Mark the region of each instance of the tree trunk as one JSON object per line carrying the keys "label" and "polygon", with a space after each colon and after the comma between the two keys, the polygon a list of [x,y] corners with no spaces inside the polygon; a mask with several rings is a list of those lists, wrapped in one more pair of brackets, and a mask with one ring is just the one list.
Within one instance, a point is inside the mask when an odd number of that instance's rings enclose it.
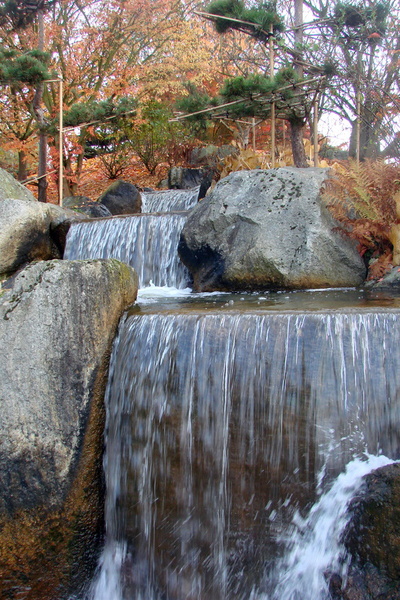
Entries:
{"label": "tree trunk", "polygon": [[[300,118],[290,122],[290,131],[292,151],[293,160],[296,167],[305,168],[309,166],[306,156],[303,141],[303,134],[304,122]],[[303,66],[302,62],[303,58],[302,54],[303,34],[303,0],[295,0],[294,5],[295,29],[295,48],[297,53],[297,57],[294,61],[294,68],[301,80],[303,77]]]}
{"label": "tree trunk", "polygon": [[[381,119],[372,118],[371,115],[376,115],[377,109],[373,106],[369,106],[365,104],[361,108],[360,139],[360,160],[364,160],[367,158],[378,158],[381,154],[379,145],[382,121]],[[349,154],[352,158],[356,158],[357,118],[352,123],[352,127],[349,148]]]}
{"label": "tree trunk", "polygon": [[[39,127],[38,164],[38,200],[42,202],[47,202],[47,182],[46,178],[47,162],[47,144],[46,125],[44,117],[44,112],[42,106],[42,101],[44,85],[43,83],[38,83],[33,101],[33,110]],[[44,51],[44,29],[43,10],[38,10],[37,15],[39,37],[38,46],[38,50]]]}
{"label": "tree trunk", "polygon": [[292,150],[293,160],[295,166],[301,168],[305,168],[309,167],[305,151],[303,140],[303,124],[299,121],[297,122],[290,122],[290,134]]}
{"label": "tree trunk", "polygon": [[18,181],[24,181],[28,178],[27,173],[27,158],[26,154],[24,150],[20,150],[18,153],[18,176],[17,174]]}

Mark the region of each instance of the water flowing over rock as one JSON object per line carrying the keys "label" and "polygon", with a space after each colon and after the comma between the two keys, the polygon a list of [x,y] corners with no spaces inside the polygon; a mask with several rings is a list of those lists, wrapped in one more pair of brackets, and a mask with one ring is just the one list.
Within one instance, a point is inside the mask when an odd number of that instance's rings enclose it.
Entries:
{"label": "water flowing over rock", "polygon": [[134,267],[138,274],[140,287],[148,286],[151,282],[157,286],[174,286],[178,288],[186,288],[190,280],[190,276],[186,268],[180,260],[177,251],[180,233],[186,219],[186,214],[173,214],[157,215],[145,214],[135,216],[107,219],[73,225],[70,230],[64,255],[64,259],[111,258],[115,258]]}
{"label": "water flowing over rock", "polygon": [[195,187],[191,190],[170,190],[150,192],[142,192],[142,212],[147,213],[182,211],[186,211],[194,207],[197,203],[199,191],[199,187]]}
{"label": "water flowing over rock", "polygon": [[334,230],[337,225],[323,204],[320,195],[321,189],[328,175],[328,169],[305,169],[283,168],[267,170],[243,171],[233,173],[219,182],[210,195],[198,204],[191,212],[182,233],[179,251],[181,258],[193,275],[195,291],[285,288],[289,289],[356,286],[361,284],[365,277],[365,267],[353,243]]}
{"label": "water flowing over rock", "polygon": [[0,201],[10,198],[14,198],[31,202],[37,202],[37,200],[33,194],[19,182],[10,174],[5,170],[0,168]]}
{"label": "water flowing over rock", "polygon": [[[107,487],[107,537],[99,576],[90,595],[95,600],[132,598],[150,600],[192,598],[203,600],[328,600],[329,568],[345,573],[345,548],[340,544],[347,503],[361,484],[363,474],[390,461],[383,456],[368,458],[363,454],[380,448],[389,458],[397,453],[400,439],[398,428],[399,381],[395,374],[400,369],[398,312],[268,313],[229,310],[223,311],[207,310],[129,315],[121,327],[114,349],[107,396],[107,431],[105,464]],[[296,572],[299,548],[292,545],[301,538],[304,557]],[[349,468],[334,482],[349,462]]]}
{"label": "water flowing over rock", "polygon": [[103,397],[111,343],[121,314],[135,299],[137,292],[137,276],[131,268],[116,261],[63,261],[53,260],[29,265],[16,276],[12,286],[0,299],[0,481],[0,597],[5,598],[22,598],[32,600],[60,600],[68,597],[68,590],[81,587],[93,567],[102,530],[102,488],[101,455],[104,424]]}

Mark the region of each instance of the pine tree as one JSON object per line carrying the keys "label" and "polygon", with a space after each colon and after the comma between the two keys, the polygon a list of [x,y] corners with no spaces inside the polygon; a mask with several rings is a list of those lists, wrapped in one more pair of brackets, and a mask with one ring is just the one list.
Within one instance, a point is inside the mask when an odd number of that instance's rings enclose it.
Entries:
{"label": "pine tree", "polygon": [[[17,65],[20,69],[21,81],[30,82],[29,77],[36,86],[32,107],[39,130],[39,143],[38,148],[39,152],[38,169],[38,200],[43,202],[47,201],[47,185],[46,176],[47,154],[47,136],[46,131],[47,127],[42,106],[42,102],[44,86],[44,81],[48,74],[41,66],[44,56],[44,14],[51,6],[53,2],[46,0],[6,0],[0,4],[0,26],[13,31],[26,28],[36,22],[38,32],[38,43],[36,52],[26,53],[15,60]],[[14,79],[17,75],[18,70],[14,72]]]}

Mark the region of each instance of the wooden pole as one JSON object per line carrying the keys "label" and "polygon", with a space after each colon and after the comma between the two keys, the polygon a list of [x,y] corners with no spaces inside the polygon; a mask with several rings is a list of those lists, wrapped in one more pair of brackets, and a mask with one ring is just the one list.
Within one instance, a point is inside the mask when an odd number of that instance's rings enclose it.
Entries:
{"label": "wooden pole", "polygon": [[63,204],[63,81],[60,77],[59,84],[59,205],[62,206]]}
{"label": "wooden pole", "polygon": [[[275,104],[274,100],[271,105],[271,164],[272,168],[275,168],[276,138],[276,127]],[[271,81],[274,77],[274,45],[273,36],[271,35],[269,39],[269,47],[270,69],[270,75]],[[270,33],[273,34],[273,26],[271,23],[270,28]]]}
{"label": "wooden pole", "polygon": [[318,95],[317,95],[314,101],[314,121],[313,125],[314,125],[313,129],[314,145],[314,167],[318,167],[319,160],[318,137],[318,112],[319,106]]}

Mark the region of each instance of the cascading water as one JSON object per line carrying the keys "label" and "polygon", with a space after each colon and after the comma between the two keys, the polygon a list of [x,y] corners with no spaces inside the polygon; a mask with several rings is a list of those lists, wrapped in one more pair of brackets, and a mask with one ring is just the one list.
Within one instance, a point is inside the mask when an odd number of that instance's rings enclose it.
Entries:
{"label": "cascading water", "polygon": [[142,215],[104,219],[80,223],[72,226],[68,234],[64,258],[70,260],[96,258],[115,258],[132,266],[137,271],[141,288],[145,287],[152,283],[157,286],[173,286],[177,288],[187,288],[190,277],[187,269],[179,259],[176,250],[178,246],[180,233],[185,223],[186,215],[178,214],[169,215]]}
{"label": "cascading water", "polygon": [[[397,374],[400,370],[398,310],[348,310],[336,299],[336,310],[322,310],[310,296],[288,310],[282,295],[211,298],[191,308],[188,300],[149,304],[142,302],[123,318],[112,354],[106,399],[105,470],[107,488],[106,507],[106,539],[98,570],[87,597],[91,600],[326,600],[330,598],[325,575],[331,570],[345,576],[346,556],[340,539],[348,518],[345,507],[362,484],[362,475],[398,456],[399,386]],[[171,214],[105,219],[72,227],[68,239],[66,258],[114,256],[137,268],[142,288],[150,283],[184,288],[189,278],[185,270],[181,276],[166,264],[179,264],[175,250],[185,216]],[[163,192],[144,199],[145,210],[176,210],[169,198],[176,192]],[[187,195],[195,195],[179,192],[179,202]]]}
{"label": "cascading water", "polygon": [[132,216],[118,217],[89,221],[73,225],[68,234],[64,255],[65,259],[115,258],[134,267],[138,274],[140,286],[145,287],[152,283],[156,286],[170,286],[180,289],[186,288],[190,280],[189,273],[178,257],[177,250],[180,235],[186,219],[186,212],[174,213],[170,211],[187,211],[196,204],[199,191],[198,187],[191,190],[167,190],[159,192],[142,192],[142,211],[150,213],[156,212],[165,214],[140,214]]}
{"label": "cascading water", "polygon": [[194,207],[197,202],[200,188],[196,187],[189,190],[168,190],[152,192],[142,192],[142,212],[145,213],[168,212],[179,211],[187,211]]}
{"label": "cascading water", "polygon": [[[400,440],[397,432],[399,387],[395,375],[399,368],[397,314],[346,313],[328,314],[258,314],[203,311],[197,314],[132,314],[122,323],[114,351],[107,395],[107,445],[105,463],[107,486],[107,539],[99,577],[91,593],[94,600],[171,600],[192,599],[325,600],[329,597],[323,574],[331,567],[340,568],[339,537],[345,522],[345,507],[366,472],[389,461],[382,456],[361,460],[365,451],[395,455]],[[320,551],[323,538],[325,545],[320,567],[304,558]],[[301,521],[299,514],[315,503],[308,520]],[[329,488],[348,462],[347,478],[342,476]],[[326,519],[333,515],[333,505],[338,513],[328,529]],[[299,550],[304,562],[299,564]]]}

